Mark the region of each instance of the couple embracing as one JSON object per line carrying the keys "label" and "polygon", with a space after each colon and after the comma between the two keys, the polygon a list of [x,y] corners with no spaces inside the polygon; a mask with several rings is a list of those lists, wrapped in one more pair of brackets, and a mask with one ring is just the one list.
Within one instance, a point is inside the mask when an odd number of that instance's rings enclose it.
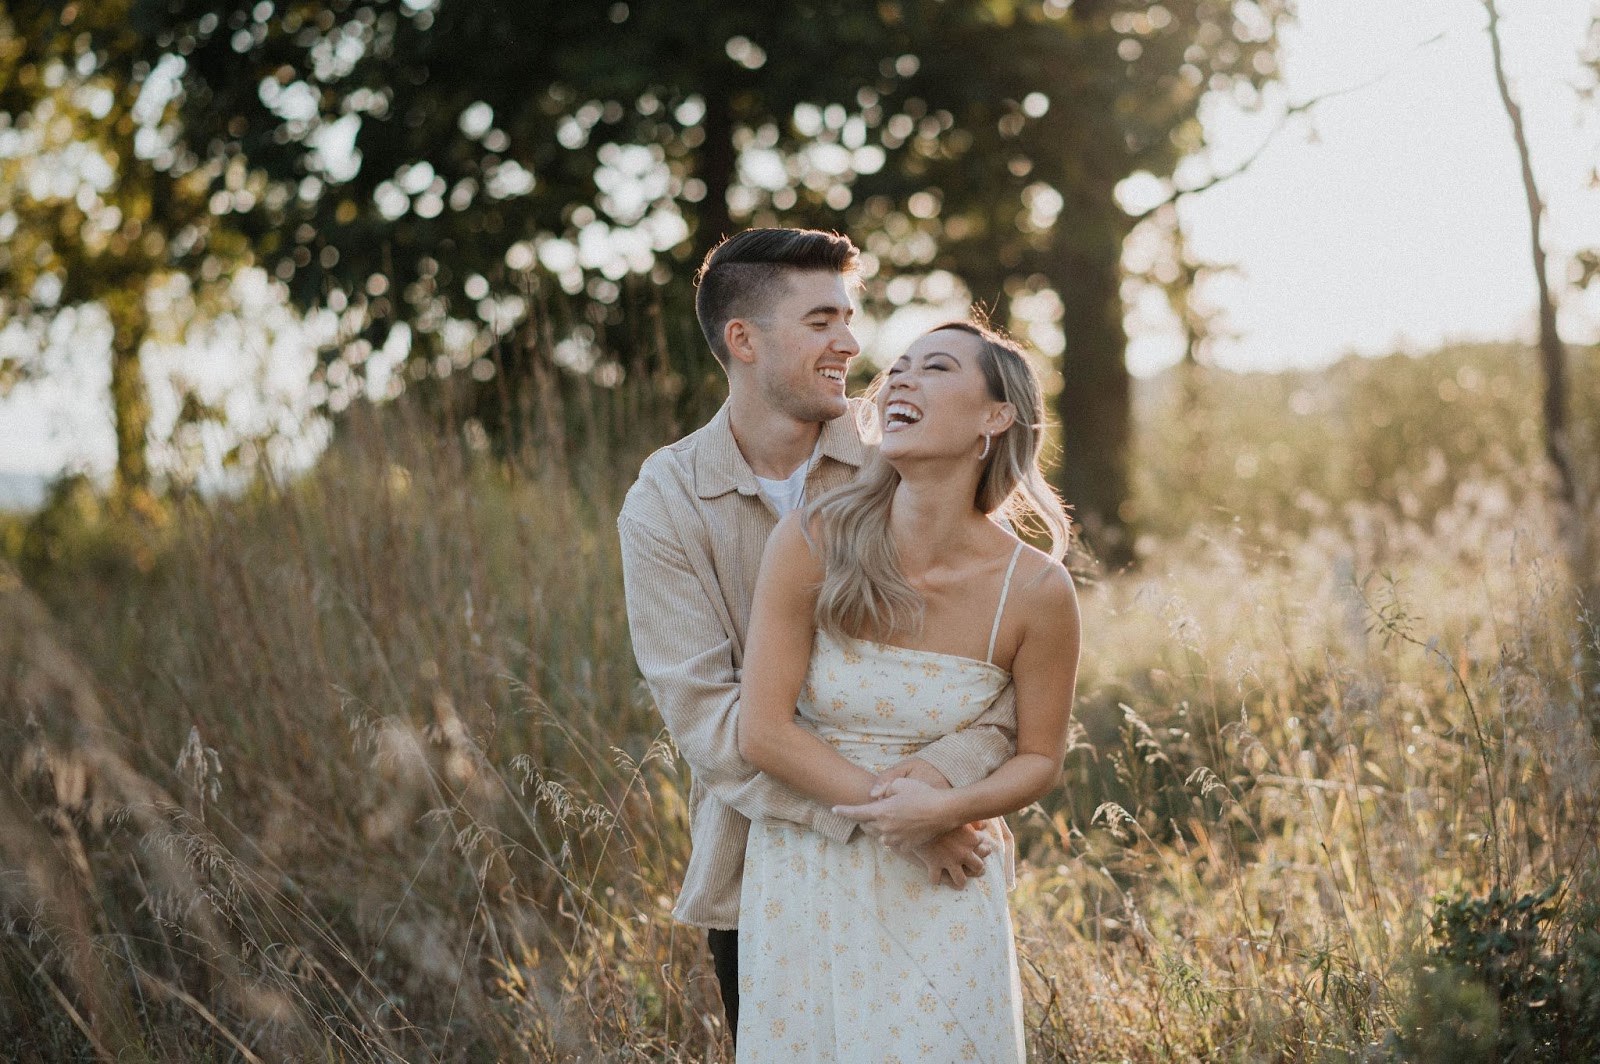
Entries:
{"label": "couple embracing", "polygon": [[[691,859],[674,917],[705,929],[739,1061],[1022,1061],[1024,1054],[1021,993],[1006,897],[1011,842],[1002,817],[1043,797],[1059,780],[1079,656],[1079,618],[1073,585],[1061,561],[1068,539],[1067,515],[1039,471],[1044,405],[1038,376],[1017,346],[979,323],[953,322],[927,332],[890,366],[864,400],[845,397],[846,368],[860,350],[850,329],[857,250],[846,237],[810,230],[756,229],[727,238],[708,255],[699,272],[696,313],[708,343],[729,377],[729,400],[707,425],[647,459],[619,517],[629,622],[639,667],[691,772]],[[1028,522],[1048,533],[1049,554],[1022,543],[1008,522]]]}

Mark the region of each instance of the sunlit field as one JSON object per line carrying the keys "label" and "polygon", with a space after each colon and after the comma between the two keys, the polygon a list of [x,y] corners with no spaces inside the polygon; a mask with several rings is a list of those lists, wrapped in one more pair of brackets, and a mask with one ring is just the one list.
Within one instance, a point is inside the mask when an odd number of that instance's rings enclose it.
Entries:
{"label": "sunlit field", "polygon": [[[573,388],[537,417],[599,426],[579,443],[494,454],[470,424],[448,435],[406,403],[350,413],[325,459],[303,476],[261,480],[236,499],[180,499],[133,531],[107,517],[87,489],[62,488],[44,516],[7,528],[7,544],[32,593],[7,575],[0,589],[1,703],[0,1037],[13,1060],[232,1061],[731,1060],[701,935],[668,917],[687,853],[687,777],[636,673],[627,635],[613,518],[640,459],[675,432],[643,378]],[[1488,347],[1371,361],[1349,360],[1318,374],[1240,377],[1203,369],[1140,383],[1134,509],[1141,563],[1118,573],[1078,557],[1086,642],[1073,744],[1059,793],[1013,818],[1022,857],[1013,901],[1034,1059],[1045,1061],[1591,1060],[1600,1043],[1600,934],[1596,933],[1597,641],[1543,501],[1532,354]],[[1579,426],[1597,423],[1596,352],[1574,349]]]}

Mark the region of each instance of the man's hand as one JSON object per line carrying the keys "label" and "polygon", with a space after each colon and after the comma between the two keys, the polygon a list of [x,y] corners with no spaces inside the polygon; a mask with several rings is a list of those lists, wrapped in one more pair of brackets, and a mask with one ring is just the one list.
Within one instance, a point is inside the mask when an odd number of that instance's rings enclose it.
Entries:
{"label": "man's hand", "polygon": [[929,874],[929,883],[935,886],[946,884],[962,890],[968,879],[981,875],[985,866],[985,860],[992,851],[992,839],[973,825],[964,825],[945,833],[910,851],[910,855],[922,861]]}
{"label": "man's hand", "polygon": [[835,805],[833,812],[861,823],[862,831],[894,849],[914,848],[923,845],[962,822],[950,789],[938,790],[910,778],[893,780],[886,788],[883,797],[860,805]]}
{"label": "man's hand", "polygon": [[871,797],[876,798],[884,797],[888,792],[889,784],[898,779],[913,779],[936,789],[947,789],[951,786],[945,776],[928,762],[912,756],[889,767],[875,777],[871,790]]}

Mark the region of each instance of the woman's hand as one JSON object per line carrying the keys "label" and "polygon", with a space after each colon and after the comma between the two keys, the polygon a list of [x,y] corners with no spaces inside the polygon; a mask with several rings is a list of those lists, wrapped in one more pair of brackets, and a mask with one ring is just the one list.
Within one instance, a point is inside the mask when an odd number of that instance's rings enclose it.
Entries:
{"label": "woman's hand", "polygon": [[835,805],[834,812],[860,823],[864,832],[892,848],[902,851],[921,846],[963,822],[952,814],[950,791],[937,789],[910,777],[891,780],[883,790],[883,798],[861,805]]}
{"label": "woman's hand", "polygon": [[882,771],[874,779],[870,795],[874,798],[881,798],[886,796],[890,784],[897,779],[908,778],[920,781],[939,790],[949,788],[949,782],[941,772],[926,761],[915,756],[903,760]]}

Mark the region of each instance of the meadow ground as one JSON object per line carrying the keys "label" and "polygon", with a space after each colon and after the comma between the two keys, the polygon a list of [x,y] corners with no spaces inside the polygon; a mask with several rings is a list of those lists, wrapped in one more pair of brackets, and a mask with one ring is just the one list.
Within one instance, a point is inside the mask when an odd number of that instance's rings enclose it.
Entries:
{"label": "meadow ground", "polygon": [[[586,430],[498,459],[471,425],[443,435],[410,405],[352,414],[318,467],[288,481],[263,477],[237,499],[178,498],[131,532],[83,489],[62,488],[47,515],[5,533],[27,587],[0,571],[0,919],[0,1038],[16,1060],[728,1060],[702,940],[667,915],[685,861],[687,777],[637,676],[628,642],[613,518],[639,459],[671,431],[638,383],[571,390],[556,417]],[[1142,530],[1139,567],[1108,574],[1079,558],[1086,641],[1074,740],[1059,793],[1013,818],[1023,858],[1014,902],[1034,1059],[1068,1061],[1575,1060],[1600,1050],[1596,626],[1582,608],[1542,500],[1531,356],[1482,347],[1417,359],[1349,360],[1321,374],[1171,377],[1142,386],[1134,518]],[[1597,425],[1592,351],[1579,365],[1580,425]]]}

